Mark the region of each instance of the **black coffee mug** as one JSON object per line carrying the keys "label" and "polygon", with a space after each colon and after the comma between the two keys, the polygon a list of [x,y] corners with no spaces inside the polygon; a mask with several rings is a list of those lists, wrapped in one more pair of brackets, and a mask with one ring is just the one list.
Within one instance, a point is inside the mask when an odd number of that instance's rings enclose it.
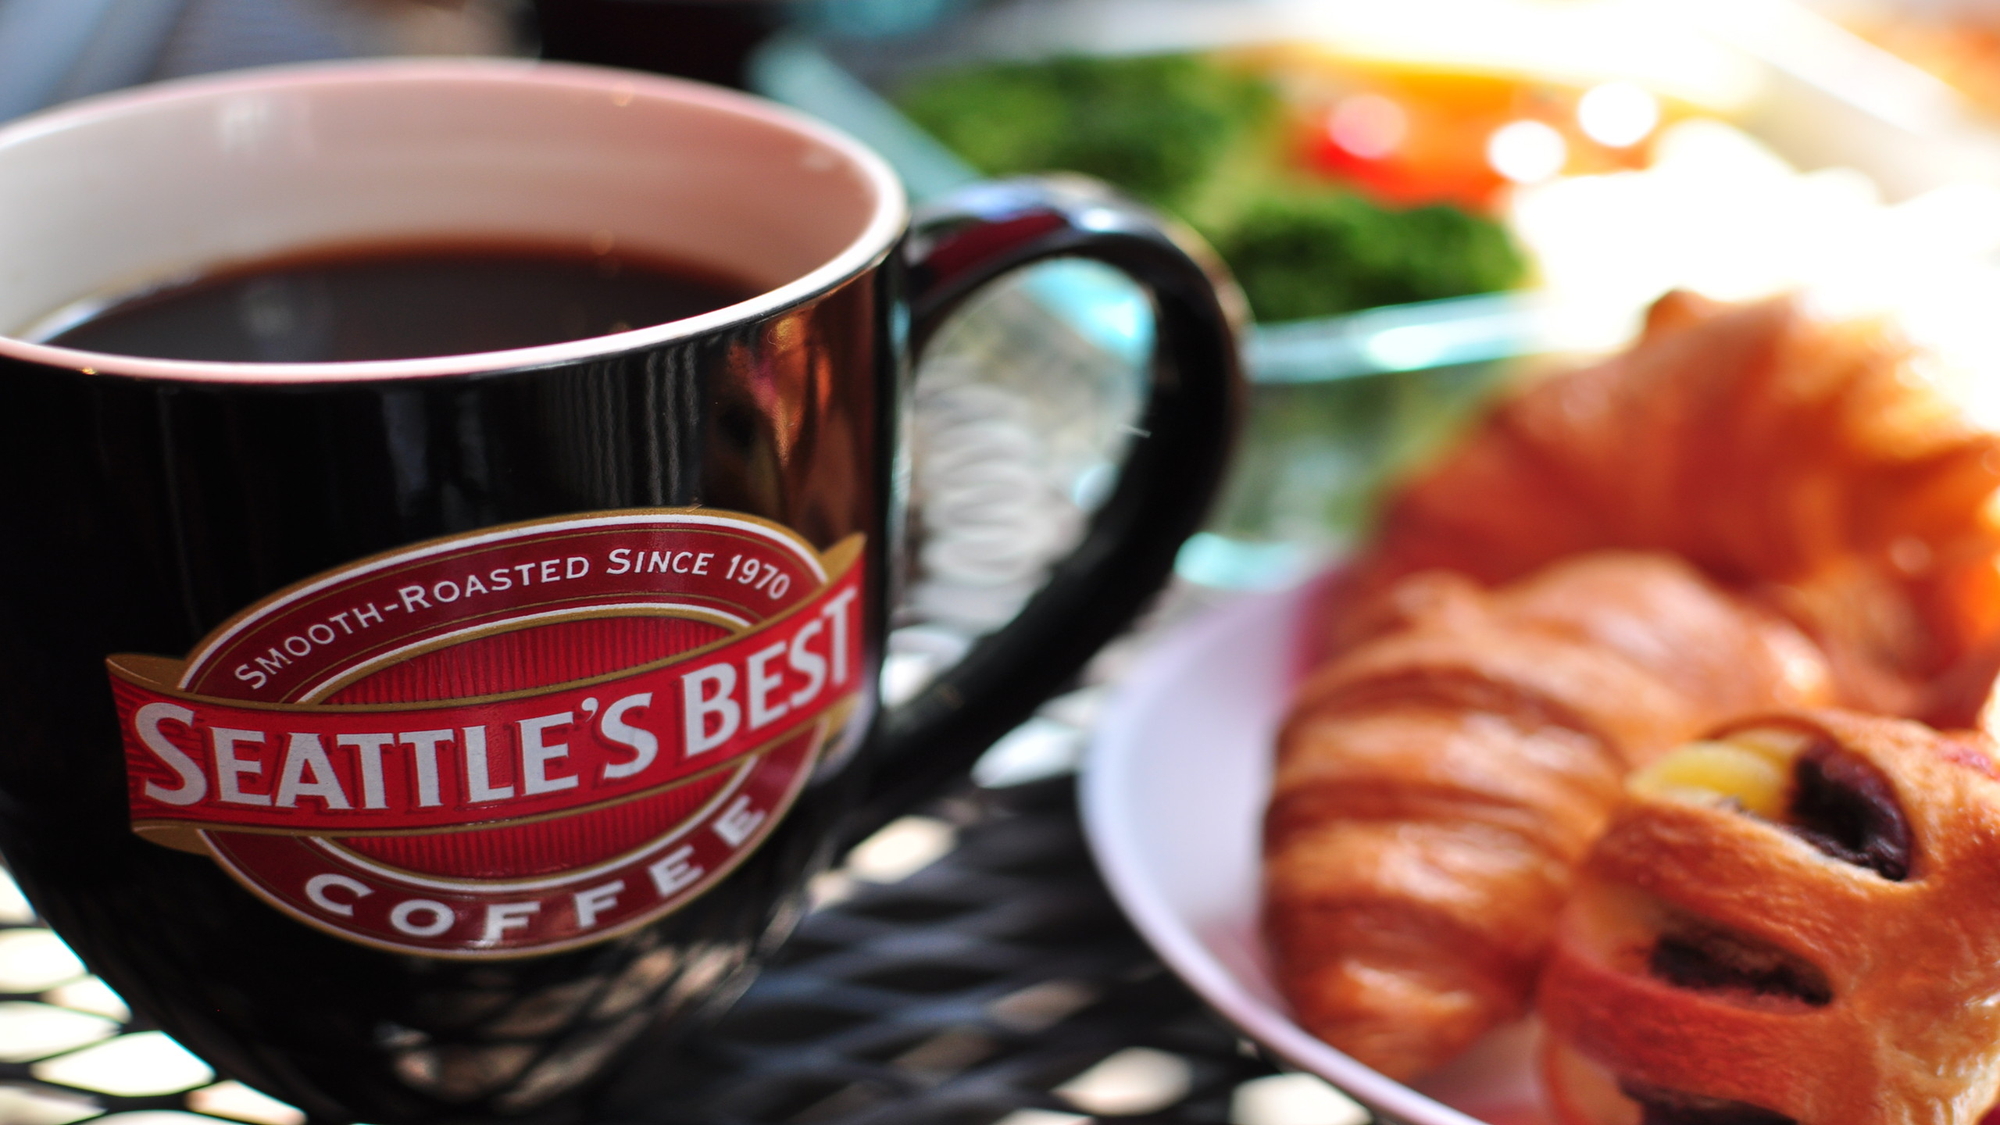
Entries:
{"label": "black coffee mug", "polygon": [[[1156,589],[1215,488],[1238,407],[1233,323],[1216,268],[1147,213],[1078,181],[1021,181],[974,188],[912,224],[883,162],[845,137],[757,100],[691,83],[570,66],[422,61],[281,69],[178,83],[92,101],[0,129],[0,329],[0,665],[0,848],[38,912],[138,1010],[224,1071],[329,1121],[405,1122],[574,1115],[579,1094],[622,1057],[714,1009],[800,913],[804,882],[857,835],[936,787],[1077,671]],[[1080,543],[1023,611],[910,703],[879,714],[875,686],[903,540],[908,365],[953,308],[1001,273],[1059,255],[1109,262],[1145,287],[1158,317],[1150,393],[1120,479]],[[752,298],[666,324],[515,350],[344,363],[219,363],[134,357],[38,344],[103,301],[167,279],[315,248],[485,239],[650,253],[748,278]]]}

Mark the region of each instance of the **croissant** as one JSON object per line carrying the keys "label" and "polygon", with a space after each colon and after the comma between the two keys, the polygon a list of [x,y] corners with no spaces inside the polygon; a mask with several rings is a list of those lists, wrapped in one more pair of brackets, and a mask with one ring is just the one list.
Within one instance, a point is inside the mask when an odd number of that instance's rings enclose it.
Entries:
{"label": "croissant", "polygon": [[1450,568],[1490,585],[1511,581],[1572,553],[1613,548],[1673,552],[1729,586],[1752,591],[1801,625],[1825,649],[1848,703],[1879,714],[1921,715],[1931,682],[2000,636],[2000,539],[1991,504],[2000,482],[2000,437],[1976,429],[1921,377],[1921,361],[1891,333],[1871,323],[1826,324],[1809,317],[1789,298],[1733,307],[1675,293],[1654,306],[1640,342],[1604,363],[1544,380],[1501,404],[1456,447],[1387,502],[1374,542],[1359,558],[1333,610],[1333,650],[1354,641],[1353,609],[1416,570]]}
{"label": "croissant", "polygon": [[1447,571],[1412,575],[1354,618],[1365,634],[1351,649],[1307,679],[1280,734],[1273,793],[1265,824],[1264,922],[1280,985],[1302,1026],[1391,1077],[1409,1077],[1449,1059],[1494,1025],[1522,1014],[1574,871],[1620,797],[1624,774],[1727,717],[1780,707],[1821,705],[1831,699],[1829,673],[1813,646],[1787,622],[1718,590],[1678,559],[1616,552],[1578,556],[1495,593]]}
{"label": "croissant", "polygon": [[1743,721],[1642,771],[1583,868],[1541,981],[1536,1004],[1547,1025],[1543,1075],[1562,1125],[1635,1125],[1640,1121],[1756,1125],[1973,1125],[2000,1097],[2000,794],[1990,741],[1977,734],[1943,734],[1911,722],[1837,711]]}

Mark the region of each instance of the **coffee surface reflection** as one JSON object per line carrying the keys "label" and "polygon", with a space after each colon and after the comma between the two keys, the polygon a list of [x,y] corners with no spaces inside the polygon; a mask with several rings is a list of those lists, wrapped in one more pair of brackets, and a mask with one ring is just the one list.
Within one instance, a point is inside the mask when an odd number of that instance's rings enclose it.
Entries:
{"label": "coffee surface reflection", "polygon": [[361,246],[325,249],[235,266],[153,288],[91,313],[48,338],[47,343],[93,351],[155,358],[221,362],[307,363],[399,359],[498,351],[601,336],[689,317],[734,304],[755,294],[753,286],[685,263],[631,254],[535,244],[470,243]]}

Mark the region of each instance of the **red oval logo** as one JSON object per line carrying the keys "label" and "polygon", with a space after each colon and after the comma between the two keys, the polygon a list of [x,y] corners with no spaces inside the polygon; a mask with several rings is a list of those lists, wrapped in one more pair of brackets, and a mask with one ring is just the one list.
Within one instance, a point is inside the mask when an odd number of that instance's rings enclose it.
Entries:
{"label": "red oval logo", "polygon": [[304,922],[369,945],[440,957],[512,957],[587,944],[654,920],[702,893],[749,855],[790,807],[825,747],[860,724],[862,537],[853,536],[822,554],[788,529],[754,517],[697,509],[646,509],[537,521],[425,542],[318,575],[256,603],[206,637],[184,660],[119,654],[108,661],[125,744],[133,829],[154,842],[212,856],[253,893]]}

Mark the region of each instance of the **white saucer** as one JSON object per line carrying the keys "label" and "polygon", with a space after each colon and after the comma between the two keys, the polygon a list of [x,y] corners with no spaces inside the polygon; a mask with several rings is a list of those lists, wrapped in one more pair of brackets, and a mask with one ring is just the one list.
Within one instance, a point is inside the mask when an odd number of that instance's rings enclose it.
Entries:
{"label": "white saucer", "polygon": [[1308,625],[1309,587],[1282,593],[1245,597],[1177,627],[1154,645],[1125,680],[1098,727],[1082,777],[1082,815],[1091,846],[1116,900],[1166,964],[1222,1015],[1277,1056],[1333,1083],[1372,1109],[1414,1125],[1546,1125],[1532,1077],[1533,1028],[1525,1025],[1497,1032],[1450,1067],[1411,1088],[1386,1077],[1311,1036],[1290,1020],[1269,974],[1257,926],[1261,819],[1267,796],[1272,739],[1303,666],[1301,633]]}

